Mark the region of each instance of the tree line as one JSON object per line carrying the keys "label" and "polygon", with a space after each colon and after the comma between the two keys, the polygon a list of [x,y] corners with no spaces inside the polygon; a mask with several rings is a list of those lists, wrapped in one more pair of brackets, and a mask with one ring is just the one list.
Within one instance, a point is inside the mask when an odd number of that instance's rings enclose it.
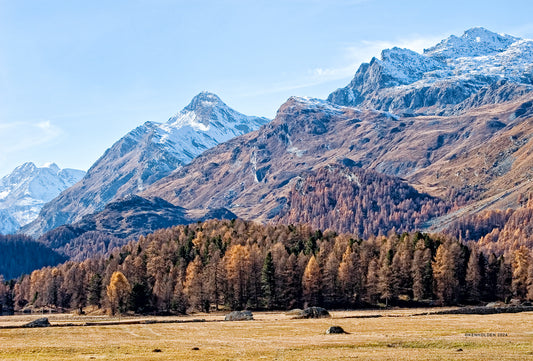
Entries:
{"label": "tree line", "polygon": [[0,283],[0,302],[5,310],[20,310],[45,307],[82,310],[87,306],[99,307],[113,312],[160,313],[180,313],[221,309],[288,309],[310,305],[318,305],[330,308],[360,307],[379,304],[405,304],[434,303],[443,305],[486,302],[513,298],[533,299],[533,263],[531,251],[524,247],[500,256],[485,253],[474,243],[461,243],[451,237],[430,235],[417,232],[370,237],[364,241],[353,235],[313,229],[307,225],[263,225],[238,219],[230,221],[213,220],[156,231],[116,250],[110,256],[92,258],[79,262],[69,261],[58,266],[42,268],[16,280]]}

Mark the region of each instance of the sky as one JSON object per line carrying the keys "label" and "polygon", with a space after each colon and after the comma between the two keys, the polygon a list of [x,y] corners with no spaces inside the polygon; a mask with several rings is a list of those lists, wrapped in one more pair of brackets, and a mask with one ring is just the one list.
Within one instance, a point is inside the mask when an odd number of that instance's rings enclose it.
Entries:
{"label": "sky", "polygon": [[293,95],[326,98],[332,91],[349,83],[361,63],[379,55],[382,49],[397,46],[420,51],[453,34],[459,36],[467,29],[477,26],[525,38],[533,38],[533,1],[486,1],[308,0],[220,0],[216,1],[124,0],[105,1],[95,0],[0,0],[0,178],[19,165],[31,161],[39,165],[53,161],[63,168],[88,169],[115,141],[146,121],[163,122],[187,105],[196,94],[204,90],[214,92],[231,107],[245,114],[273,118],[280,105]]}

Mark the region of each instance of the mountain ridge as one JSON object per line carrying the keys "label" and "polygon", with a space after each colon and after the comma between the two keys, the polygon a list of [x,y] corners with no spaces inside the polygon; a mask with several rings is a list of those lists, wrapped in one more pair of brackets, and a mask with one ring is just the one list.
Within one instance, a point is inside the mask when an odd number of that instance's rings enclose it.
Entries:
{"label": "mountain ridge", "polygon": [[20,231],[35,237],[60,225],[80,221],[83,216],[100,211],[110,202],[131,194],[136,194],[163,177],[167,176],[174,170],[190,162],[195,156],[219,143],[267,123],[269,119],[244,115],[230,108],[214,94],[207,92],[202,92],[191,100],[188,106],[164,123],[147,122],[131,131],[111,146],[91,167],[84,178],[76,185],[63,192],[56,198],[45,205],[37,219]]}
{"label": "mountain ridge", "polygon": [[220,219],[231,219],[237,216],[225,209],[210,209],[201,214],[192,215],[182,207],[176,206],[158,197],[145,198],[135,195],[129,195],[109,203],[99,212],[83,216],[80,221],[58,227],[43,234],[38,241],[53,250],[74,260],[81,260],[98,255],[105,255],[115,248],[120,247],[131,241],[160,229],[180,225],[188,224],[215,218]]}
{"label": "mountain ridge", "polygon": [[[476,106],[456,115],[397,116],[387,112],[334,105],[326,101],[306,98],[292,97],[280,107],[274,120],[261,129],[233,139],[207,151],[188,165],[159,181],[143,192],[141,196],[158,196],[174,204],[190,209],[209,207],[225,207],[244,219],[266,222],[276,217],[287,203],[291,187],[302,174],[338,162],[373,170],[391,176],[403,178],[418,190],[431,195],[453,200],[452,208],[456,209],[476,200],[496,195],[501,187],[512,189],[511,184],[522,185],[503,197],[508,205],[515,206],[517,193],[531,189],[527,168],[530,160],[531,133],[533,110],[529,105],[533,100],[533,93],[528,93],[519,99],[498,104]],[[490,162],[482,172],[460,171],[465,165],[476,163],[469,158],[487,154],[485,159],[480,158],[478,162]],[[475,175],[481,187],[472,187],[472,180]],[[500,149],[506,149],[507,156],[498,155]]]}
{"label": "mountain ridge", "polygon": [[[374,58],[368,63],[361,64],[350,84],[333,92],[328,96],[328,100],[338,105],[368,107],[398,113],[435,115],[442,114],[457,114],[456,106],[482,89],[503,80],[519,85],[528,86],[530,92],[533,84],[533,40],[524,39],[494,33],[483,28],[473,28],[468,30],[460,37],[453,35],[426,50],[421,54],[408,49],[393,48],[383,50],[380,59]],[[511,100],[523,94],[506,92],[506,100]]]}

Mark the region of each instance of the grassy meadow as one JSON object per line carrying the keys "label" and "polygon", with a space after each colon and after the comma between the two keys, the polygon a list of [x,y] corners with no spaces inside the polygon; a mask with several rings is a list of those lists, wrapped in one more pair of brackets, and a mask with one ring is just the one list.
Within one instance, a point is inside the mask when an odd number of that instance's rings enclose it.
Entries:
{"label": "grassy meadow", "polygon": [[[205,322],[126,324],[140,318],[121,318],[119,325],[104,325],[108,321],[120,321],[105,316],[100,317],[65,315],[49,315],[51,324],[66,327],[30,328],[0,328],[0,360],[365,360],[533,360],[533,312],[509,314],[479,315],[414,315],[429,312],[426,308],[404,310],[368,311],[342,311],[332,312],[332,319],[294,320],[282,313],[254,313],[254,321],[222,322],[224,314],[200,314],[184,317],[152,317],[143,319],[166,322],[205,319]],[[16,326],[35,319],[40,315],[0,316],[0,326]],[[326,329],[333,325],[342,326],[350,334],[330,335],[325,334]],[[98,323],[100,325],[83,327],[77,325],[87,322]],[[363,317],[377,315],[384,317]]]}

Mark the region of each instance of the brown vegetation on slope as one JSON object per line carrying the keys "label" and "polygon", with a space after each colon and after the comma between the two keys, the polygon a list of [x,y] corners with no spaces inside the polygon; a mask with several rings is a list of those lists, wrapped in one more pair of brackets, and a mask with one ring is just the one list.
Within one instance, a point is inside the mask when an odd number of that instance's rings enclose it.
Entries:
{"label": "brown vegetation on slope", "polygon": [[312,172],[298,179],[293,186],[289,194],[287,204],[274,220],[283,224],[296,223],[308,223],[317,229],[335,229],[336,231],[353,233],[365,238],[379,234],[386,234],[393,229],[397,232],[414,231],[430,218],[446,213],[449,208],[444,201],[419,192],[397,177],[391,177],[372,171],[353,167],[349,168],[338,165],[331,165]]}
{"label": "brown vegetation on slope", "polygon": [[523,206],[515,210],[511,209],[504,211],[490,210],[474,215],[466,216],[454,222],[446,229],[446,233],[466,241],[476,241],[481,249],[488,253],[494,253],[498,255],[505,254],[509,254],[518,250],[522,247],[533,249],[533,194],[530,194],[529,201],[524,201],[525,197],[520,197]]}
{"label": "brown vegetation on slope", "polygon": [[[445,157],[435,162],[428,167],[417,171],[409,180],[434,195],[446,196],[450,194],[450,187],[456,189],[460,195],[472,196],[476,200],[481,200],[480,205],[486,204],[485,208],[498,209],[515,208],[519,206],[517,200],[520,194],[526,194],[533,189],[531,181],[533,177],[533,130],[533,109],[531,96],[526,96],[517,101],[498,105],[489,105],[468,111],[474,121],[482,124],[471,131],[493,135],[481,142],[470,141],[457,144],[455,149]],[[469,138],[476,136],[471,133]]]}
{"label": "brown vegetation on slope", "polygon": [[190,209],[209,207],[226,207],[239,216],[248,219],[266,221],[276,216],[287,202],[289,194],[299,176],[336,162],[358,166],[401,177],[421,191],[449,199],[457,208],[469,202],[493,196],[500,202],[516,208],[516,194],[530,188],[532,156],[531,147],[532,111],[527,105],[532,95],[526,95],[518,100],[505,103],[464,110],[461,114],[446,116],[422,116],[399,118],[383,112],[331,106],[327,103],[291,98],[281,106],[275,119],[258,131],[234,139],[204,153],[190,164],[146,190],[144,195],[159,196],[177,205]]}

